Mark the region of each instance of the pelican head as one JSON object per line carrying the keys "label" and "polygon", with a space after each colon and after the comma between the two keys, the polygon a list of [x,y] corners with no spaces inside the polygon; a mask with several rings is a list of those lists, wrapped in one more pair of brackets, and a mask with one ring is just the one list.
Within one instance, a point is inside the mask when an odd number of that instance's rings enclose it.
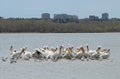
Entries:
{"label": "pelican head", "polygon": [[99,52],[101,49],[101,47],[98,47],[96,51]]}
{"label": "pelican head", "polygon": [[14,50],[13,49],[13,46],[10,46],[10,51]]}

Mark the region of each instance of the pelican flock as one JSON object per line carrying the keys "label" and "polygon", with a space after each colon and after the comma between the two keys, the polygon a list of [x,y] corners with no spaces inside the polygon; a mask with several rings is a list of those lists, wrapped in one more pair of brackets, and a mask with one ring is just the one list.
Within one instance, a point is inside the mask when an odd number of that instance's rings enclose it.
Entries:
{"label": "pelican flock", "polygon": [[[23,60],[31,60],[31,59],[43,61],[44,60],[50,60],[54,62],[55,62],[61,59],[74,60],[82,60],[80,61],[88,60],[86,61],[91,60],[99,60],[108,59],[110,55],[110,49],[102,49],[102,47],[100,46],[97,47],[96,50],[90,50],[89,46],[88,45],[84,46],[82,46],[75,48],[72,46],[65,47],[62,45],[60,46],[56,48],[57,47],[53,47],[49,48],[48,46],[45,46],[41,48],[37,48],[33,51],[35,52],[30,52],[28,49],[28,47],[23,47],[19,50],[13,48],[13,46],[10,47],[10,63],[16,63],[17,61],[22,59]],[[2,56],[2,61],[6,62],[5,61],[9,58],[3,58]]]}

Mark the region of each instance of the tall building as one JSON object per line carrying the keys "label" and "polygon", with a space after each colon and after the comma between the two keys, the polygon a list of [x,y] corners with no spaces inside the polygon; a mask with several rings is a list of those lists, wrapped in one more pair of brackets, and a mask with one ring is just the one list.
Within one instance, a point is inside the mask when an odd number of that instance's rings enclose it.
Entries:
{"label": "tall building", "polygon": [[42,19],[50,19],[50,14],[48,13],[43,13],[41,16]]}
{"label": "tall building", "polygon": [[102,20],[108,20],[109,18],[109,14],[107,13],[102,13]]}

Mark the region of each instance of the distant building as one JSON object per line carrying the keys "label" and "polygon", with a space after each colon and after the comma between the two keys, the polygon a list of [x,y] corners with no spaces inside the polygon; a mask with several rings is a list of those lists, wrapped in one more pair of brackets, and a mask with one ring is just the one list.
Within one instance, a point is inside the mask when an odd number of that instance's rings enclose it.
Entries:
{"label": "distant building", "polygon": [[54,14],[54,21],[58,23],[62,23],[73,22],[78,22],[78,16],[74,15],[61,14]]}
{"label": "distant building", "polygon": [[68,15],[68,21],[71,22],[78,22],[78,16],[76,15]]}
{"label": "distant building", "polygon": [[67,14],[54,14],[54,21],[60,23],[64,23],[68,22],[68,18]]}
{"label": "distant building", "polygon": [[99,20],[99,17],[94,15],[90,15],[89,18],[91,20]]}
{"label": "distant building", "polygon": [[41,19],[50,19],[50,14],[48,13],[44,13],[41,15]]}
{"label": "distant building", "polygon": [[102,16],[102,20],[108,20],[109,18],[109,17],[108,13],[103,13]]}

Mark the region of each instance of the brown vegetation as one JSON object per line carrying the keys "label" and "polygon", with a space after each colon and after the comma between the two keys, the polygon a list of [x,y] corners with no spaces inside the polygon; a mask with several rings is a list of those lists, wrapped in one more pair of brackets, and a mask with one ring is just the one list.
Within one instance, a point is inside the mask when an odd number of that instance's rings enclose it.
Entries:
{"label": "brown vegetation", "polygon": [[56,23],[51,20],[47,20],[33,19],[0,19],[0,33],[5,33],[10,32],[14,33],[19,32],[17,33],[25,32],[29,32],[44,33],[76,33],[91,32],[120,32],[120,21],[115,20],[101,21],[97,21],[83,20],[79,20],[79,22],[77,23],[72,22],[68,23]]}

